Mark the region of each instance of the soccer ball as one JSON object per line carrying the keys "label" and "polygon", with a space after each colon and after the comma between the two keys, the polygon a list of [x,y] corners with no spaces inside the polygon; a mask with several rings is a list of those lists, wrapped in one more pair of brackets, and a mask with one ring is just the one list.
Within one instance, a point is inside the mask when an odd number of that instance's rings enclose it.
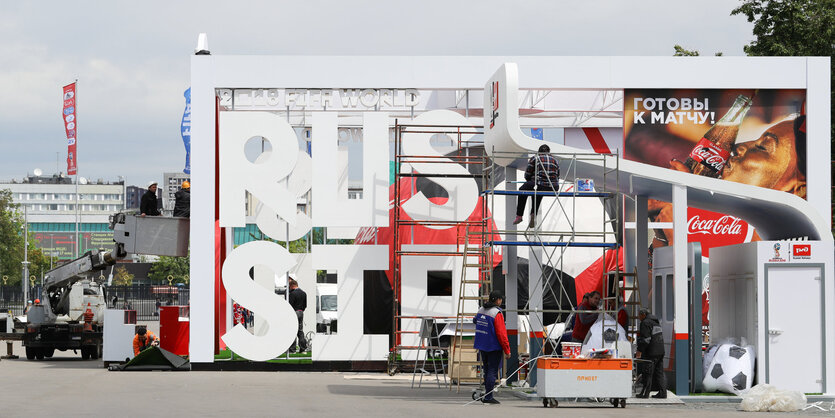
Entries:
{"label": "soccer ball", "polygon": [[703,385],[705,391],[710,392],[718,391],[735,394],[751,387],[753,382],[755,357],[753,346],[742,346],[729,343],[711,347],[705,355],[705,363]]}

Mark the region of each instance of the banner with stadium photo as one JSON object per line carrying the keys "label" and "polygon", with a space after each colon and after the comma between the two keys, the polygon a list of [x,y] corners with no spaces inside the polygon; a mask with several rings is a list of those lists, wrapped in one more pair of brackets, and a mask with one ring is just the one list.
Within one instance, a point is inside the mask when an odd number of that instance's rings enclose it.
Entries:
{"label": "banner with stadium photo", "polygon": [[[648,164],[788,192],[806,199],[806,176],[805,89],[625,89],[624,94],[624,158]],[[700,242],[705,262],[711,248],[759,240],[755,229],[739,218],[694,208],[688,208],[688,242]],[[651,222],[662,223],[656,231],[650,248],[672,245],[672,207],[669,203],[650,200],[648,215]]]}

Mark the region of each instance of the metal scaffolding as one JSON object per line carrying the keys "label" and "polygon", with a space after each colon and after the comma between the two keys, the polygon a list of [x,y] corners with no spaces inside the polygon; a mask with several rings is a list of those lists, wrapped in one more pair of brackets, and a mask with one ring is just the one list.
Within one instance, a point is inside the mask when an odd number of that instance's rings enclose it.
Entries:
{"label": "metal scaffolding", "polygon": [[[483,149],[483,141],[466,139],[482,133],[482,128],[475,126],[450,126],[402,124],[395,122],[394,184],[395,188],[393,207],[394,214],[393,225],[394,264],[393,269],[393,338],[389,361],[389,372],[393,374],[401,370],[408,370],[408,361],[403,360],[402,353],[410,350],[419,351],[411,371],[415,373],[421,360],[421,351],[443,350],[447,348],[423,343],[431,340],[421,338],[421,342],[415,345],[403,344],[403,337],[407,335],[420,335],[420,330],[403,328],[403,320],[422,321],[428,319],[453,321],[458,317],[404,315],[402,311],[402,257],[407,256],[426,256],[477,257],[480,263],[489,263],[490,254],[484,254],[483,241],[476,241],[481,231],[490,230],[484,215],[472,219],[447,221],[409,218],[405,217],[402,207],[404,200],[403,196],[416,193],[417,179],[448,178],[470,178],[477,180],[483,177],[481,170],[485,165],[483,152],[470,152],[474,149]],[[455,228],[457,237],[454,251],[433,250],[419,251],[404,249],[405,245],[414,244],[415,227],[437,227]],[[456,150],[448,155],[409,155],[404,152],[403,143],[416,134],[429,135],[441,135],[453,138]],[[435,172],[419,172],[413,165],[439,165],[452,164],[467,167],[470,174],[454,174]],[[480,278],[483,283],[490,283],[490,269],[480,271]],[[480,199],[479,213],[486,211],[485,199]],[[408,183],[409,191],[403,190],[403,179],[414,179]],[[438,363],[446,374],[447,362],[432,363],[435,368]],[[421,368],[425,370],[425,363]]]}
{"label": "metal scaffolding", "polygon": [[[532,328],[530,357],[534,358],[542,352],[556,356],[562,355],[556,349],[563,335],[551,335],[543,320],[543,313],[556,313],[558,321],[569,322],[578,312],[563,284],[564,261],[570,248],[600,248],[602,252],[603,309],[594,312],[603,315],[604,323],[610,318],[616,321],[619,305],[618,296],[628,301],[636,291],[627,296],[623,292],[634,287],[634,274],[625,274],[618,268],[610,276],[606,270],[606,250],[617,250],[622,241],[620,224],[622,199],[619,190],[619,171],[617,154],[575,153],[571,154],[552,154],[560,163],[562,180],[550,185],[551,191],[533,191],[517,190],[517,182],[507,182],[507,187],[485,187],[482,193],[486,198],[492,215],[496,196],[524,198],[550,197],[550,204],[541,204],[537,215],[540,220],[532,221],[533,226],[521,231],[516,229],[496,230],[505,239],[485,241],[486,247],[529,247],[529,287],[547,292],[558,302],[557,309],[545,309],[541,299],[547,293],[540,293],[537,300],[530,299],[522,309],[509,305],[505,311],[528,316]],[[597,198],[602,200],[603,220],[599,229],[578,229],[577,216],[577,199]],[[577,161],[595,162],[601,166],[603,182],[590,190],[578,190]],[[506,161],[513,160],[519,162],[528,160],[530,154],[494,153],[492,157]],[[567,228],[545,229],[541,220],[555,217],[556,221],[549,224],[565,223]],[[494,165],[485,171],[488,175],[499,172],[501,167]],[[614,251],[615,261],[619,267],[618,251]],[[545,284],[558,283],[557,290]],[[632,276],[632,281],[628,283],[624,278]],[[611,183],[617,187],[613,190],[608,188]],[[502,220],[497,224],[506,225],[506,221]],[[545,167],[536,166],[537,172]],[[507,170],[516,170],[510,165]],[[484,184],[491,183],[488,177]],[[559,278],[552,277],[559,272]]]}

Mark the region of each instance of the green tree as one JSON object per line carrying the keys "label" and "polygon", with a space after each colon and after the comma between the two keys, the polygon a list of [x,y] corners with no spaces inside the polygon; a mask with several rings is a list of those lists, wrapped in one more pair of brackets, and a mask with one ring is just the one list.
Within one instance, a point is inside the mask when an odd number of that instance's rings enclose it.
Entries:
{"label": "green tree", "polygon": [[[7,284],[19,284],[22,276],[22,263],[24,259],[24,220],[20,205],[14,203],[10,189],[2,189],[0,193],[0,277],[7,276],[8,280]],[[38,241],[34,239],[34,235],[30,233],[29,238],[28,258],[30,275],[34,275],[38,278],[49,269],[49,261],[37,246]]]}
{"label": "green tree", "polygon": [[126,286],[130,286],[135,276],[129,272],[127,270],[124,266],[120,266],[115,269],[114,280],[114,285]]}
{"label": "green tree", "polygon": [[160,256],[158,261],[153,264],[149,272],[149,279],[154,283],[168,284],[168,276],[173,276],[173,283],[185,283],[189,274],[190,256],[182,257],[176,257]]}
{"label": "green tree", "polygon": [[[674,47],[674,56],[700,56],[700,52],[697,50],[689,50],[677,44]],[[713,55],[717,56],[721,56],[724,54],[721,52],[717,52]]]}

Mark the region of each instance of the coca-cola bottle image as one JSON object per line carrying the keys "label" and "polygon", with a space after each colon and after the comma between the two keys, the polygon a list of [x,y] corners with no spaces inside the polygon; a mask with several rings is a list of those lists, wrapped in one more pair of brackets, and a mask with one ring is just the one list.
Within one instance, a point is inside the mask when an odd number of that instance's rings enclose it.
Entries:
{"label": "coca-cola bottle image", "polygon": [[752,104],[752,98],[739,94],[728,112],[714,125],[705,133],[703,137],[691,151],[685,163],[692,173],[699,175],[718,178],[730,156],[731,150],[735,143],[741,123]]}

